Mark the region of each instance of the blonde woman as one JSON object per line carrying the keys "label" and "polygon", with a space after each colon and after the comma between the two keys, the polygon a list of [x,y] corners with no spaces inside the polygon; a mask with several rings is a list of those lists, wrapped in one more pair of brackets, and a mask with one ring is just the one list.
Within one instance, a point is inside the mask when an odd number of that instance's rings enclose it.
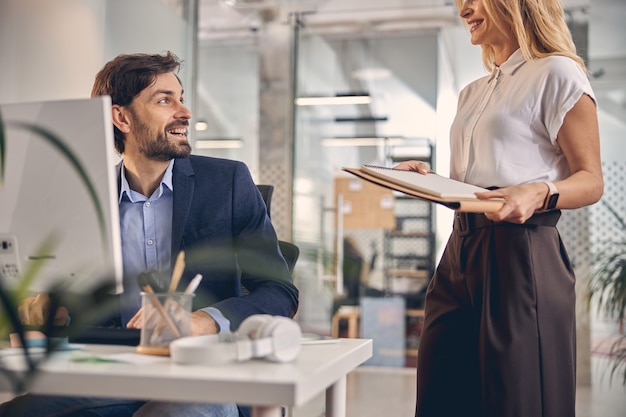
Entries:
{"label": "blonde woman", "polygon": [[[547,417],[570,417],[575,415],[575,299],[573,270],[556,228],[561,209],[575,209],[597,202],[604,191],[595,100],[583,62],[577,55],[558,0],[456,0],[460,16],[467,25],[472,43],[482,47],[484,64],[490,74],[471,83],[460,92],[457,114],[451,129],[451,178],[494,190],[476,195],[480,198],[500,197],[507,201],[499,212],[486,214],[455,213],[453,231],[427,293],[425,323],[418,356],[418,388],[416,416]],[[409,161],[395,167],[425,173],[429,169],[423,162]]]}

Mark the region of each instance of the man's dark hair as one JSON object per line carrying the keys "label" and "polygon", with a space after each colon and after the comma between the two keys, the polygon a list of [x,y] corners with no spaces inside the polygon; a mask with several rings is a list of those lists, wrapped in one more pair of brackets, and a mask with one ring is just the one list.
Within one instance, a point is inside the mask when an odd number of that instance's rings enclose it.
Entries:
{"label": "man's dark hair", "polygon": [[[111,96],[112,104],[128,106],[136,96],[147,87],[154,83],[157,75],[172,72],[177,72],[180,68],[182,61],[175,55],[168,51],[162,55],[156,54],[127,54],[119,55],[107,63],[96,75],[91,94],[92,97],[107,95]],[[115,146],[120,154],[124,152],[125,135],[114,126]]]}

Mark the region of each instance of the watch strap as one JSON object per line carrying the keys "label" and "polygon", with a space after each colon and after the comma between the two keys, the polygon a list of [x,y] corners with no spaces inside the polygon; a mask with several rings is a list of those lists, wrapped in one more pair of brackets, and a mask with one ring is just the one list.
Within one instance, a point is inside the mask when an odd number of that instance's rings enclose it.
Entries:
{"label": "watch strap", "polygon": [[548,188],[548,192],[544,201],[543,210],[553,210],[556,206],[558,200],[559,194],[558,190],[554,183],[545,180],[544,184],[546,184]]}

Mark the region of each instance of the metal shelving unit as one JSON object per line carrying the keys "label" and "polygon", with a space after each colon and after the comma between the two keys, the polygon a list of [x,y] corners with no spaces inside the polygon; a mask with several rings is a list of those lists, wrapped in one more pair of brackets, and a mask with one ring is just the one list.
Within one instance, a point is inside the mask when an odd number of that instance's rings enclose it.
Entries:
{"label": "metal shelving unit", "polygon": [[[384,252],[384,264],[385,294],[392,296],[403,296],[406,301],[406,347],[405,354],[407,367],[415,365],[423,320],[423,296],[427,285],[434,272],[435,266],[435,209],[433,203],[407,196],[401,193],[395,193],[395,209],[396,229],[385,231],[383,244]],[[424,153],[389,157],[389,165],[393,166],[404,160],[421,160],[428,163],[434,170],[434,145],[428,140],[427,145],[422,147]]]}
{"label": "metal shelving unit", "polygon": [[[434,221],[435,211],[432,203],[407,196],[401,193],[396,193],[394,210],[396,219],[396,229],[385,231],[383,244],[384,252],[384,264],[385,292],[389,295],[401,295],[407,297],[407,308],[424,308],[413,297],[420,293],[427,284],[434,271],[435,263],[435,238]],[[434,146],[428,141],[427,146],[423,146],[424,153],[414,155],[390,156],[389,161],[392,166],[402,161],[409,160],[421,160],[428,163],[433,169],[434,153]]]}
{"label": "metal shelving unit", "polygon": [[384,232],[384,257],[385,289],[387,293],[395,295],[400,294],[404,295],[420,291],[428,281],[434,270],[434,249],[433,208],[431,203],[404,196],[396,196],[396,229]]}

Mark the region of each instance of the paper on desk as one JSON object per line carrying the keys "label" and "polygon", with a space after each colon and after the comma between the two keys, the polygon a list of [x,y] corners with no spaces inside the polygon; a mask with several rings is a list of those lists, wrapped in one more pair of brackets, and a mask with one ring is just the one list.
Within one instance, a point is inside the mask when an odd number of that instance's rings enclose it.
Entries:
{"label": "paper on desk", "polygon": [[301,345],[328,344],[337,343],[339,339],[326,336],[324,336],[311,333],[303,333],[301,337]]}

